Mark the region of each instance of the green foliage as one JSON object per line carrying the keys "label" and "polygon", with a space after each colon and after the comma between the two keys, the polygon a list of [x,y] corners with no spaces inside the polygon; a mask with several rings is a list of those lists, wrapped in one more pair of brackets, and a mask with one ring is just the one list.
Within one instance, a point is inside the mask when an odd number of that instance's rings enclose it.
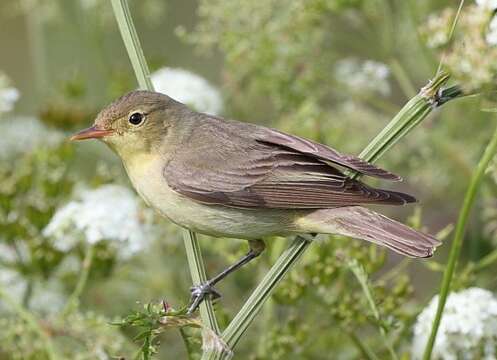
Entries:
{"label": "green foliage", "polygon": [[11,160],[16,163],[15,167],[0,167],[0,231],[4,245],[13,250],[14,259],[6,259],[4,266],[13,267],[27,277],[40,276],[46,279],[62,260],[62,256],[41,234],[44,227],[48,222],[56,209],[71,192],[75,182],[74,175],[70,173],[67,162],[73,160],[73,149],[66,144],[54,149],[40,149],[33,153],[27,154]]}
{"label": "green foliage", "polygon": [[[56,316],[50,316],[37,320],[42,324],[43,328],[50,336],[57,349],[57,358],[64,359],[87,360],[101,358],[127,358],[127,354],[133,353],[134,348],[127,338],[115,328],[109,325],[109,320],[102,316],[92,313],[73,314],[63,319]],[[45,355],[45,345],[38,335],[19,318],[11,315],[1,318],[0,323],[3,329],[0,333],[0,338],[2,345],[0,352],[0,356],[7,359],[38,360],[51,359]]]}

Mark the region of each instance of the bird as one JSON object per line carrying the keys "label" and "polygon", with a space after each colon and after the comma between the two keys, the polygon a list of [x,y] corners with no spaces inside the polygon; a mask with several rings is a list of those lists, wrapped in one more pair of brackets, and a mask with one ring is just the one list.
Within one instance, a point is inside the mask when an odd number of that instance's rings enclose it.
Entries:
{"label": "bird", "polygon": [[246,239],[249,245],[248,253],[232,265],[204,283],[192,287],[188,313],[194,312],[206,297],[218,298],[221,294],[213,287],[229,274],[260,255],[265,249],[264,239],[271,236],[313,236],[317,234],[335,234],[368,241],[388,248],[402,255],[415,258],[431,257],[440,242],[435,237],[418,231],[365,207],[369,205],[403,205],[417,201],[414,197],[405,193],[372,187],[350,176],[352,171],[364,176],[393,181],[401,181],[400,177],[357,157],[341,153],[328,146],[297,136],[256,124],[228,119],[198,112],[164,94],[145,90],[136,90],[121,96],[99,112],[92,126],[73,135],[70,140],[97,139],[103,141],[120,157],[132,185],[145,202],[163,216],[184,228],[215,237]]}

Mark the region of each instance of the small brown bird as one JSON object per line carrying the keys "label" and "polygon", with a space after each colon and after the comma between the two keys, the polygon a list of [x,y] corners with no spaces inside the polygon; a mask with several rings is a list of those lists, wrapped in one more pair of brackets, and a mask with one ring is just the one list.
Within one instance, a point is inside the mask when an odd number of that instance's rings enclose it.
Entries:
{"label": "small brown bird", "polygon": [[234,121],[193,111],[184,105],[163,94],[146,91],[133,91],[116,100],[99,113],[93,126],[73,136],[73,140],[98,138],[112,148],[121,158],[133,185],[146,202],[164,216],[179,225],[197,232],[219,237],[249,239],[250,250],[247,255],[214,278],[192,289],[192,300],[189,312],[193,311],[207,295],[220,296],[212,287],[228,274],[259,255],[265,248],[262,238],[273,235],[318,234],[338,234],[368,241],[385,246],[397,253],[411,257],[430,257],[440,242],[433,237],[419,232],[393,220],[360,206],[366,204],[402,205],[416,201],[411,195],[393,191],[374,188],[347,176],[341,169],[352,170],[368,176],[388,180],[399,181],[399,177],[356,157],[343,154],[324,145],[258,125]]}

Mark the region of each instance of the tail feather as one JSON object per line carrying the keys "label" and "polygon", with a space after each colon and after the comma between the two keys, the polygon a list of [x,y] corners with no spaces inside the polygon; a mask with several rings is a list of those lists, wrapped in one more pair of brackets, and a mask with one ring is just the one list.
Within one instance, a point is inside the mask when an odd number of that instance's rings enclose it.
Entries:
{"label": "tail feather", "polygon": [[432,256],[436,248],[441,242],[432,236],[415,230],[407,226],[368,209],[356,206],[318,210],[311,213],[298,222],[301,228],[307,232],[325,233],[342,235],[364,240],[386,247],[402,255],[413,257],[419,257],[424,258]]}

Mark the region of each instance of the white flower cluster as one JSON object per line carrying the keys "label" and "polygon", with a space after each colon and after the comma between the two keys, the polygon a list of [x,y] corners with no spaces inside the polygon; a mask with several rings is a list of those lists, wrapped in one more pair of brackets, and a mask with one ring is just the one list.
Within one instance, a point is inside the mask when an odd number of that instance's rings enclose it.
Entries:
{"label": "white flower cluster", "polygon": [[134,193],[127,188],[117,185],[104,185],[96,189],[90,190],[79,190],[76,194],[75,199],[56,211],[52,219],[43,231],[43,235],[54,238],[54,246],[61,251],[68,251],[82,240],[92,244],[105,240],[117,242],[118,253],[121,258],[128,258],[142,249],[148,241],[150,231],[145,210],[142,210]]}
{"label": "white flower cluster", "polygon": [[[63,291],[62,285],[56,281],[38,281],[31,286],[33,286],[30,301],[30,309],[43,313],[55,313],[62,308],[66,300],[66,297]],[[28,286],[27,280],[18,272],[12,269],[4,268],[0,268],[0,284],[9,294],[12,299],[21,303]],[[2,302],[0,302],[0,310],[2,310]]]}
{"label": "white flower cluster", "polygon": [[163,93],[178,101],[193,107],[195,110],[213,115],[217,115],[221,113],[223,108],[223,102],[220,92],[205,79],[193,73],[183,69],[166,67],[158,70],[151,75],[151,80],[156,91]]}
{"label": "white flower cluster", "polygon": [[64,135],[59,131],[47,128],[42,122],[35,118],[29,117],[11,117],[0,120],[0,131],[2,135],[0,138],[0,159],[4,159],[24,153],[28,153],[39,147],[48,147],[57,146],[64,139]]}
{"label": "white flower cluster", "polygon": [[485,36],[485,39],[488,44],[493,46],[497,45],[497,16],[494,16],[491,21],[488,28],[487,32]]}
{"label": "white flower cluster", "polygon": [[497,9],[497,0],[475,0],[475,2],[477,6],[491,10],[493,10]]}
{"label": "white flower cluster", "polygon": [[15,88],[10,85],[10,81],[8,77],[4,73],[0,72],[0,114],[4,113],[9,112],[13,109],[15,102],[19,99],[20,95],[19,91]]}
{"label": "white flower cluster", "polygon": [[[479,288],[469,288],[459,292],[450,294],[447,301],[433,350],[432,359],[451,360],[460,360],[483,359],[487,360],[496,359],[497,351],[497,299],[490,291]],[[421,359],[430,333],[438,302],[438,295],[432,299],[430,303],[420,314],[414,327],[414,338],[412,348],[413,359]]]}
{"label": "white flower cluster", "polygon": [[390,94],[391,89],[388,80],[390,71],[387,65],[372,60],[360,61],[354,58],[348,58],[340,61],[336,64],[335,73],[337,80],[347,86],[354,91],[359,92],[376,92],[384,96]]}
{"label": "white flower cluster", "polygon": [[[494,15],[491,20],[487,31],[485,35],[485,39],[488,44],[493,46],[497,44],[497,17]],[[497,9],[497,0],[475,0],[476,5],[481,8],[488,11],[492,12]]]}

